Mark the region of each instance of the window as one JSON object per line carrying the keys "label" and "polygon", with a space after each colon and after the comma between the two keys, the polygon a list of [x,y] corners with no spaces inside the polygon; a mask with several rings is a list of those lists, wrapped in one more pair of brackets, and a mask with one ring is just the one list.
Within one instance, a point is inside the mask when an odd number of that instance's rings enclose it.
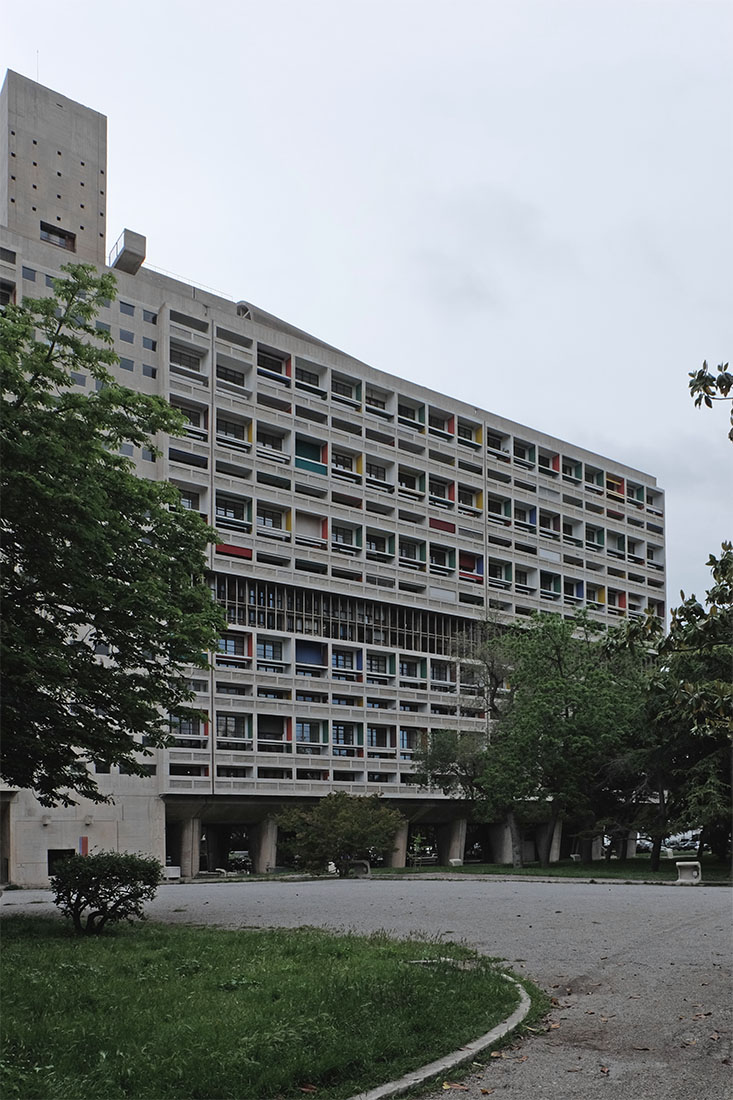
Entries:
{"label": "window", "polygon": [[158,317],[157,313],[149,310],[143,309],[143,320],[148,323],[156,325]]}
{"label": "window", "polygon": [[401,541],[399,545],[399,556],[404,559],[415,560],[417,559],[417,544]]}
{"label": "window", "polygon": [[283,373],[284,364],[284,360],[278,356],[270,354],[259,348],[257,356],[257,363],[258,367],[279,374]]}
{"label": "window", "polygon": [[444,548],[432,547],[430,553],[430,563],[439,566],[447,566],[447,552]]}
{"label": "window", "polygon": [[332,393],[350,398],[353,398],[353,389],[352,384],[340,379],[334,378],[332,381]]}
{"label": "window", "polygon": [[248,692],[247,686],[238,684],[222,682],[217,682],[216,687],[216,691],[218,694],[235,696],[246,696]]}
{"label": "window", "polygon": [[333,668],[350,670],[353,669],[353,655],[351,652],[339,651],[335,651],[332,655],[332,666]]}
{"label": "window", "polygon": [[437,681],[445,682],[449,680],[449,667],[447,662],[433,661],[432,664],[432,678]]}
{"label": "window", "polygon": [[218,652],[229,655],[246,656],[246,648],[245,650],[246,639],[244,635],[234,634],[221,636],[218,640]]}
{"label": "window", "polygon": [[387,674],[387,659],[386,655],[367,655],[366,662],[366,668],[368,672],[383,674]]}
{"label": "window", "polygon": [[111,332],[111,326],[107,323],[97,320],[95,323],[95,327],[97,331],[109,333]]}
{"label": "window", "polygon": [[417,678],[418,674],[418,670],[417,661],[411,660],[401,660],[399,666],[399,672],[400,676],[412,678]]}
{"label": "window", "polygon": [[134,333],[128,330],[120,329],[120,340],[124,342],[130,343],[134,343]]}
{"label": "window", "polygon": [[134,448],[132,444],[124,443],[120,445],[119,450],[122,455],[129,457],[133,457],[134,453]]}
{"label": "window", "polygon": [[515,584],[523,586],[527,586],[528,582],[528,574],[526,570],[516,569],[515,572]]}
{"label": "window", "polygon": [[282,451],[283,447],[283,437],[266,432],[258,431],[257,437],[257,441],[260,446],[266,447],[272,450]]}
{"label": "window", "polygon": [[334,525],[332,528],[332,541],[338,544],[349,545],[353,545],[353,532],[351,529]]}
{"label": "window", "polygon": [[42,221],[40,224],[40,239],[72,252],[76,251],[76,235],[61,228]]}
{"label": "window", "polygon": [[197,717],[179,717],[171,715],[170,720],[170,725],[171,731],[175,736],[198,737],[202,735],[201,724],[201,720]]}
{"label": "window", "polygon": [[146,461],[155,461],[155,455],[153,451],[146,447],[142,447],[142,459]]}
{"label": "window", "polygon": [[296,380],[303,382],[314,387],[318,387],[320,379],[317,373],[301,367],[296,367],[295,372]]}
{"label": "window", "polygon": [[23,278],[34,283],[36,279],[36,272],[35,270],[25,266],[22,266],[22,274]]}
{"label": "window", "polygon": [[382,481],[386,481],[386,467],[378,464],[367,462],[366,469],[367,476],[376,480]]}
{"label": "window", "polygon": [[246,520],[246,507],[244,502],[235,498],[224,497],[217,494],[216,503],[216,515],[223,518],[232,519],[243,521]]}
{"label": "window", "polygon": [[126,315],[130,316],[134,316],[135,311],[135,307],[131,304],[120,300],[119,304],[120,312]]}
{"label": "window", "polygon": [[401,418],[415,421],[416,417],[416,410],[411,406],[402,404],[398,404],[398,414]]}
{"label": "window", "polygon": [[217,417],[217,434],[241,440],[245,440],[245,428],[243,423],[238,422],[226,419],[222,417]]}
{"label": "window", "polygon": [[216,728],[217,736],[242,738],[248,736],[247,719],[245,715],[217,715],[216,724]]}
{"label": "window", "polygon": [[157,341],[144,335],[142,339],[143,346],[146,350],[150,350],[154,352],[157,350]]}
{"label": "window", "polygon": [[80,386],[84,386],[86,383],[86,375],[75,371],[70,371],[70,377],[74,384]]}
{"label": "window", "polygon": [[446,421],[444,417],[434,414],[429,415],[429,426],[444,432],[445,430]]}
{"label": "window", "polygon": [[351,471],[353,467],[353,460],[351,455],[338,452],[333,452],[332,457],[332,466],[336,469]]}
{"label": "window", "polygon": [[366,546],[367,550],[383,553],[386,552],[386,538],[382,536],[375,536],[367,536]]}
{"label": "window", "polygon": [[315,721],[296,720],[295,731],[296,741],[303,742],[316,742],[319,740],[320,728],[319,730],[320,723]]}
{"label": "window", "polygon": [[120,368],[130,372],[134,370],[134,361],[128,358],[120,358],[119,363]]}
{"label": "window", "polygon": [[384,409],[386,408],[386,404],[385,400],[367,389],[365,399],[367,404],[375,408]]}
{"label": "window", "polygon": [[473,490],[459,488],[458,493],[458,499],[459,503],[473,507],[475,498]]}
{"label": "window", "polygon": [[260,508],[257,514],[257,522],[258,526],[274,529],[282,529],[282,514],[276,510]]}
{"label": "window", "polygon": [[473,430],[470,426],[460,423],[459,422],[457,433],[459,438],[473,441]]}
{"label": "window", "polygon": [[243,387],[245,383],[245,377],[244,373],[221,365],[217,365],[216,372],[217,378],[222,381],[238,386]]}
{"label": "window", "polygon": [[263,659],[281,661],[283,649],[281,641],[258,641],[257,646],[257,657]]}
{"label": "window", "polygon": [[335,745],[351,745],[354,743],[353,732],[353,724],[349,723],[334,723],[332,727],[332,740]]}
{"label": "window", "polygon": [[155,379],[157,376],[157,369],[153,366],[147,364],[143,364],[142,368],[142,372],[144,376],[149,377]]}
{"label": "window", "polygon": [[175,346],[171,346],[170,351],[170,361],[171,365],[198,372],[201,368],[201,360],[199,356],[183,350]]}
{"label": "window", "polygon": [[181,501],[181,505],[185,510],[199,511],[200,494],[189,489],[180,489]]}

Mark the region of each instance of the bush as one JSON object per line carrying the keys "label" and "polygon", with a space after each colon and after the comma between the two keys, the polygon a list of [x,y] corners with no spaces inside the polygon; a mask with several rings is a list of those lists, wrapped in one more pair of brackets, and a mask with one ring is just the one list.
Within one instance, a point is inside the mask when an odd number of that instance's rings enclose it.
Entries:
{"label": "bush", "polygon": [[55,903],[65,915],[71,918],[77,933],[100,934],[106,925],[122,920],[132,923],[134,918],[145,919],[142,903],[153,898],[161,879],[162,866],[156,858],[110,851],[84,856],[74,855],[58,864],[51,880]]}

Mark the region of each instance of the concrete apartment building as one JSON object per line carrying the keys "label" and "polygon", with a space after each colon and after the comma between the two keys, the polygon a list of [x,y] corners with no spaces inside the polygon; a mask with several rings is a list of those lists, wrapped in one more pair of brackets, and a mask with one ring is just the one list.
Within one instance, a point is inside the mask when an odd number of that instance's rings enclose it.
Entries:
{"label": "concrete apartment building", "polygon": [[[198,873],[202,851],[210,868],[224,865],[231,828],[243,828],[257,870],[277,863],[275,814],[286,800],[318,798],[334,790],[381,795],[402,810],[414,828],[434,826],[442,860],[462,857],[466,826],[463,804],[412,783],[412,754],[432,728],[483,729],[482,701],[454,653],[453,636],[492,608],[511,620],[543,609],[569,614],[582,605],[603,622],[664,610],[664,499],[654,477],[462,401],[379,371],[246,302],[223,298],[145,267],[145,238],[126,229],[106,258],[106,118],[18,74],[9,72],[0,99],[0,301],[43,296],[62,264],[75,259],[114,269],[119,298],[101,313],[98,324],[114,336],[119,382],[143,392],[162,395],[186,413],[187,433],[165,441],[162,458],[129,448],[141,476],[172,481],[185,501],[217,528],[221,541],[208,552],[212,581],[230,623],[208,672],[190,671],[197,704],[210,720],[179,723],[172,747],[157,752],[149,778],[100,774],[99,787],[115,796],[113,803],[46,810],[28,791],[1,791],[3,876],[20,884],[43,884],[58,853],[106,848],[148,852],[189,876]],[[491,830],[495,859],[508,858],[506,830],[500,822]],[[398,837],[393,862],[404,865],[408,829]],[[88,389],[94,381],[79,374],[75,384]]]}

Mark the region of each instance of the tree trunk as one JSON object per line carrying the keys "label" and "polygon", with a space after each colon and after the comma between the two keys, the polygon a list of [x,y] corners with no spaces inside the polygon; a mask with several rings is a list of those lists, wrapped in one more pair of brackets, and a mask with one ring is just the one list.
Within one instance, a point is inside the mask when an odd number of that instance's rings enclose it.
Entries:
{"label": "tree trunk", "polygon": [[660,836],[655,836],[653,839],[653,843],[650,861],[650,869],[654,872],[659,870],[660,866],[660,861],[662,842],[663,838]]}
{"label": "tree trunk", "polygon": [[522,839],[522,835],[518,825],[514,810],[512,809],[507,814],[507,823],[510,831],[512,854],[512,864],[514,868],[523,868]]}
{"label": "tree trunk", "polygon": [[542,833],[540,841],[537,846],[541,869],[548,869],[550,862],[550,855],[555,829],[559,816],[559,806],[553,801],[551,804],[551,812],[549,821],[546,830]]}

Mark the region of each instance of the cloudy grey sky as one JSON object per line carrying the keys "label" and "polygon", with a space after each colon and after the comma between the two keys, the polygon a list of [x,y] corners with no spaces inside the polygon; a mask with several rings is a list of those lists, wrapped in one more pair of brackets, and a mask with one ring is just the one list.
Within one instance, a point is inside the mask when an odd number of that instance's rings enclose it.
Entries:
{"label": "cloudy grey sky", "polygon": [[653,473],[667,492],[668,602],[675,605],[680,588],[702,595],[708,584],[707,556],[733,534],[726,411],[697,412],[687,396],[687,371],[729,359],[732,347],[733,5],[729,0],[214,0],[128,0],[123,4],[37,0],[4,16],[0,62],[109,116],[109,247],[124,226],[147,234],[149,263],[272,312],[379,368],[407,377]]}

